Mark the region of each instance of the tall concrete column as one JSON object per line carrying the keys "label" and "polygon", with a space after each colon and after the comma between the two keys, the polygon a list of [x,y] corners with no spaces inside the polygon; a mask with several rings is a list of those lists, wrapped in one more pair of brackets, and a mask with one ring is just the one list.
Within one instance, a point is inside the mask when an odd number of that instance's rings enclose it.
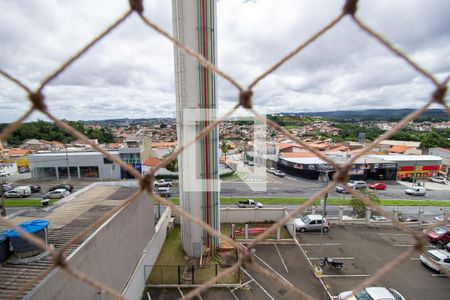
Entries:
{"label": "tall concrete column", "polygon": [[[185,150],[179,157],[180,205],[183,209],[220,232],[219,207],[218,138],[218,130],[214,130],[194,145]],[[177,136],[179,145],[184,145],[194,138],[202,129],[206,127],[215,119],[216,101],[216,87],[215,76],[181,50],[175,47],[174,51],[175,61]],[[217,63],[216,42],[216,0],[173,0],[173,21],[174,37],[202,55],[213,64]],[[219,244],[219,239],[211,235],[197,225],[182,216],[181,221],[182,245],[184,250],[190,257],[199,257],[204,248],[209,248],[212,254]]]}

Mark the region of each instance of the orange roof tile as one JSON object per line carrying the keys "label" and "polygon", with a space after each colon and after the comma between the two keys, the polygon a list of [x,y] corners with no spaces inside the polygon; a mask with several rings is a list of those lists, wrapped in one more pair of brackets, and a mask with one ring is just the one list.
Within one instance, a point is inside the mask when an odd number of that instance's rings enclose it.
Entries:
{"label": "orange roof tile", "polygon": [[154,167],[162,160],[160,158],[152,157],[149,158],[147,158],[143,163],[145,166]]}
{"label": "orange roof tile", "polygon": [[8,153],[8,155],[24,155],[28,154],[32,152],[31,150],[23,149],[11,149]]}
{"label": "orange roof tile", "polygon": [[153,143],[152,141],[151,146],[153,148],[162,148],[175,147],[177,143],[176,141],[174,142],[161,142],[157,143],[159,142]]}
{"label": "orange roof tile", "polygon": [[392,147],[388,150],[391,152],[396,153],[402,153],[406,151],[407,150],[415,148],[416,147],[408,146],[403,146],[397,145]]}
{"label": "orange roof tile", "polygon": [[302,146],[298,144],[288,143],[282,143],[278,144],[279,151],[280,150],[281,150],[291,147],[296,147],[303,148]]}
{"label": "orange roof tile", "polygon": [[282,153],[281,156],[285,158],[298,158],[313,157],[317,157],[317,155],[311,152],[289,152],[287,153]]}

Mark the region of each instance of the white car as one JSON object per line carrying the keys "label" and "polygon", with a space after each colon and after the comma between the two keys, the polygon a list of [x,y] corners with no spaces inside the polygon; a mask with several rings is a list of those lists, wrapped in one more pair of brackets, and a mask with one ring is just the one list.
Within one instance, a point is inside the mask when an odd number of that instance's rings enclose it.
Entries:
{"label": "white car", "polygon": [[338,297],[339,300],[396,300],[405,300],[405,298],[397,291],[393,289],[384,287],[367,287],[357,294],[358,295],[353,295],[353,291],[346,291],[339,294]]}
{"label": "white car", "polygon": [[440,271],[444,269],[450,271],[450,253],[444,250],[429,250],[421,255],[420,258],[421,262],[429,267],[434,270],[439,272]]}
{"label": "white car", "polygon": [[273,174],[276,170],[276,169],[272,167],[268,169],[267,168],[267,172]]}
{"label": "white car", "polygon": [[349,186],[350,187],[356,189],[363,189],[368,187],[367,183],[365,181],[357,180],[358,181],[353,181],[348,184]]}
{"label": "white car", "polygon": [[405,190],[405,192],[407,195],[420,196],[424,196],[426,193],[426,189],[423,187],[415,186],[411,188]]}
{"label": "white car", "polygon": [[432,177],[428,178],[428,181],[442,184],[447,184],[447,180],[445,178],[439,177]]}
{"label": "white car", "polygon": [[20,198],[25,197],[22,194],[17,191],[13,190],[9,190],[9,191],[4,192],[3,196],[7,198]]}
{"label": "white car", "polygon": [[51,199],[60,199],[69,195],[70,195],[70,192],[68,190],[64,189],[57,189],[53,191],[47,193],[46,196]]}
{"label": "white car", "polygon": [[321,231],[323,226],[323,232],[326,233],[329,231],[329,225],[327,220],[320,215],[307,215],[300,218],[295,218],[293,221],[296,231],[302,232],[309,231]]}
{"label": "white car", "polygon": [[10,176],[10,173],[5,171],[0,171],[0,177],[5,177]]}
{"label": "white car", "polygon": [[[439,222],[443,222],[444,220],[444,215],[442,214],[440,215],[438,215],[434,217],[434,221],[435,220]],[[450,221],[450,213],[449,215],[449,223]]]}
{"label": "white car", "polygon": [[275,170],[273,174],[279,177],[285,177],[286,174],[280,170]]}

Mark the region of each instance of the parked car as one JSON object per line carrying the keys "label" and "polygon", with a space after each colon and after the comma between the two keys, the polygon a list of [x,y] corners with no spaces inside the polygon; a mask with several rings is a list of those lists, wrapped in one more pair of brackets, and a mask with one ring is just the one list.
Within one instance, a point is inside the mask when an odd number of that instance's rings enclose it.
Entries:
{"label": "parked car", "polygon": [[388,219],[381,215],[372,215],[371,218],[372,221],[387,221]]}
{"label": "parked car", "polygon": [[70,195],[70,191],[69,191],[66,189],[55,189],[57,190],[49,191],[46,195],[46,197],[52,199],[60,199],[69,195]]}
{"label": "parked car", "polygon": [[4,197],[9,198],[20,198],[27,197],[30,195],[28,194],[24,194],[22,191],[14,189],[12,190],[10,190],[3,193]]}
{"label": "parked car", "polygon": [[414,186],[414,187],[407,189],[404,191],[407,195],[418,196],[424,196],[426,193],[426,189],[423,187],[418,186]]}
{"label": "parked car", "polygon": [[445,269],[450,271],[450,253],[444,250],[440,250],[432,249],[434,250],[429,250],[421,255],[420,254],[420,259],[422,263],[434,270],[440,272],[440,271]]}
{"label": "parked car", "polygon": [[54,191],[58,189],[64,189],[70,192],[71,194],[72,192],[74,187],[72,186],[74,185],[66,184],[61,184],[50,188],[49,191],[50,192]]}
{"label": "parked car", "polygon": [[32,193],[36,193],[41,191],[41,187],[38,185],[33,184],[28,186],[30,187]]}
{"label": "parked car", "polygon": [[158,186],[155,188],[155,192],[157,192],[160,196],[165,197],[170,197],[171,195],[171,191],[169,186]]}
{"label": "parked car", "polygon": [[286,174],[280,170],[275,170],[273,174],[280,177],[285,177]]}
{"label": "parked car", "polygon": [[248,161],[248,165],[251,166],[255,166],[255,163],[252,161]]}
{"label": "parked car", "polygon": [[239,208],[263,208],[263,204],[259,202],[252,199],[250,199],[243,201],[239,201],[237,205],[238,205]]}
{"label": "parked car", "polygon": [[349,183],[349,187],[356,189],[363,189],[368,187],[367,183],[364,181],[358,180],[356,181],[352,181]]}
{"label": "parked car", "polygon": [[300,218],[295,218],[293,222],[295,227],[296,231],[300,232],[311,231],[321,231],[323,226],[323,232],[325,233],[329,231],[329,226],[328,222],[323,216],[319,215],[306,215]]}
{"label": "parked car", "polygon": [[384,287],[368,287],[360,291],[357,295],[353,295],[353,291],[349,291],[341,292],[338,296],[339,300],[369,300],[405,300],[405,298],[397,291],[393,289]]}
{"label": "parked car", "polygon": [[275,168],[271,167],[272,168],[269,168],[268,167],[267,172],[272,174],[277,170]]}
{"label": "parked car", "polygon": [[385,190],[387,189],[387,185],[385,183],[381,182],[378,182],[370,184],[367,186],[371,189],[380,190]]}
{"label": "parked car", "polygon": [[447,180],[445,178],[441,177],[431,177],[427,179],[429,180],[428,181],[437,183],[442,184],[447,184]]}
{"label": "parked car", "polygon": [[412,177],[403,177],[399,180],[409,182],[414,182],[414,178]]}
{"label": "parked car", "polygon": [[27,167],[20,167],[18,170],[19,173],[25,173],[30,172],[29,168]]}
{"label": "parked car", "polygon": [[0,171],[0,177],[5,177],[10,176],[10,172],[4,171]]}
{"label": "parked car", "polygon": [[[435,220],[439,222],[443,222],[444,220],[444,216],[442,213],[441,215],[435,216],[434,219]],[[450,221],[450,214],[449,216],[449,223]]]}
{"label": "parked car", "polygon": [[159,187],[171,187],[172,185],[172,181],[170,180],[162,179],[160,180],[155,182],[154,185],[154,186]]}
{"label": "parked car", "polygon": [[418,222],[418,218],[414,216],[400,216],[399,219],[399,221],[404,222]]}
{"label": "parked car", "polygon": [[336,192],[344,194],[350,193],[346,190],[345,189],[344,185],[340,184],[338,186],[337,184],[335,191],[336,189]]}
{"label": "parked car", "polygon": [[446,251],[450,252],[450,242],[446,245],[446,248],[445,246]]}
{"label": "parked car", "polygon": [[450,228],[442,226],[438,226],[429,231],[424,230],[424,232],[427,236],[430,242],[432,243],[436,243],[440,248],[444,248],[445,245],[450,242]]}

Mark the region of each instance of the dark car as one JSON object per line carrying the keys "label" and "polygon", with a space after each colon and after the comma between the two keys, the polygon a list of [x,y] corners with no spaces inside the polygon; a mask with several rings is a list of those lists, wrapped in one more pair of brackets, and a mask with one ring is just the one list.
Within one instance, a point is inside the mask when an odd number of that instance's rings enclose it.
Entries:
{"label": "dark car", "polygon": [[49,192],[54,191],[58,189],[63,189],[67,190],[72,193],[73,189],[73,185],[67,184],[60,184],[62,185],[58,185],[50,188],[49,191]]}
{"label": "dark car", "polygon": [[414,182],[414,178],[412,177],[403,177],[402,176],[401,181],[411,182]]}
{"label": "dark car", "polygon": [[41,187],[38,185],[37,185],[31,184],[33,185],[29,185],[32,193],[36,193],[41,191]]}

